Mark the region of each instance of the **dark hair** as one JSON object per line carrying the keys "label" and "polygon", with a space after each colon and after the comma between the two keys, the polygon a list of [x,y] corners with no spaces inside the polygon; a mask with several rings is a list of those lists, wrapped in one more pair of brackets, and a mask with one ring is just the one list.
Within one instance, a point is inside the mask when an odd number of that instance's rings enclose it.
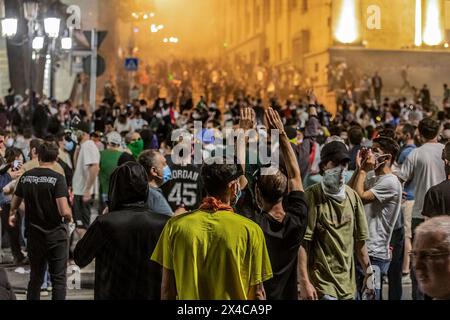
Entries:
{"label": "dark hair", "polygon": [[445,144],[444,152],[444,156],[446,160],[450,161],[450,142],[447,142],[446,146]]}
{"label": "dark hair", "polygon": [[58,148],[55,143],[51,142],[43,142],[37,149],[38,157],[39,161],[44,162],[54,162],[57,160],[59,152]]}
{"label": "dark hair", "polygon": [[364,137],[364,133],[362,128],[359,126],[354,126],[350,128],[348,132],[349,140],[352,145],[360,145]]}
{"label": "dark hair", "polygon": [[411,139],[414,138],[415,133],[416,129],[417,128],[413,125],[408,123],[406,124],[405,124],[402,130],[402,132],[404,135],[409,134]]}
{"label": "dark hair", "polygon": [[395,130],[391,128],[383,128],[379,133],[379,137],[385,137],[393,139],[395,139],[396,133],[395,135]]}
{"label": "dark hair", "polygon": [[7,135],[6,131],[2,128],[0,128],[0,136],[6,136]]}
{"label": "dark hair", "polygon": [[439,134],[440,126],[439,122],[436,121],[430,118],[424,118],[419,124],[419,131],[422,136],[426,139],[428,140],[432,140],[436,138]]}
{"label": "dark hair", "polygon": [[288,183],[287,177],[279,170],[276,174],[272,175],[263,175],[259,176],[257,180],[256,185],[260,192],[264,200],[271,204],[275,204],[281,201],[286,192]]}
{"label": "dark hair", "polygon": [[36,152],[41,145],[42,145],[43,141],[44,140],[38,139],[32,139],[30,142],[30,152],[32,149],[36,149]]}
{"label": "dark hair", "polygon": [[397,142],[393,139],[389,137],[383,136],[380,137],[373,140],[374,143],[376,143],[380,145],[381,150],[386,153],[392,155],[392,161],[397,158],[397,156],[400,150],[400,147]]}
{"label": "dark hair", "polygon": [[5,151],[5,161],[8,163],[12,163],[18,156],[23,155],[22,151],[20,149],[13,147],[9,148],[8,147]]}
{"label": "dark hair", "polygon": [[205,189],[209,196],[218,197],[224,196],[228,189],[228,185],[231,181],[236,180],[242,175],[242,169],[239,165],[235,164],[218,164],[214,163],[209,165],[205,163],[202,167],[202,175],[205,187]]}
{"label": "dark hair", "polygon": [[157,150],[146,150],[139,155],[138,159],[138,163],[144,167],[148,175],[150,173],[149,172],[152,167],[156,167],[157,163],[157,156],[162,154]]}

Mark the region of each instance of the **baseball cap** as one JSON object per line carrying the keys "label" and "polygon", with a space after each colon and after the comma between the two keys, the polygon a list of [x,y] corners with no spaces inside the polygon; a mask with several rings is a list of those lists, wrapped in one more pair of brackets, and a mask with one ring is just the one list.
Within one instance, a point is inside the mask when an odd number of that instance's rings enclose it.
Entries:
{"label": "baseball cap", "polygon": [[342,162],[343,161],[350,161],[351,159],[349,152],[346,145],[343,143],[339,141],[334,141],[327,144],[322,148],[321,155],[321,160],[324,164],[325,163],[329,161],[332,161],[337,164]]}
{"label": "baseball cap", "polygon": [[117,145],[121,145],[122,141],[122,139],[121,135],[117,132],[110,132],[107,136],[107,143],[110,144]]}

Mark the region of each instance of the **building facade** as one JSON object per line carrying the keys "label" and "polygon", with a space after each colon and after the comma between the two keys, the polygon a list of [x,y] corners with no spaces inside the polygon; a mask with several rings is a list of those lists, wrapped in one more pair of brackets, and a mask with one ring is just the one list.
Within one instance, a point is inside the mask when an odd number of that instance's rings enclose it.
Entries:
{"label": "building facade", "polygon": [[[346,86],[357,86],[359,81],[365,76],[370,77],[377,70],[386,81],[386,93],[407,95],[403,90],[405,85],[429,83],[433,94],[441,95],[440,89],[445,80],[444,70],[450,71],[450,50],[448,46],[450,39],[450,1],[444,0],[222,0],[219,7],[221,19],[219,26],[221,37],[220,46],[223,54],[233,61],[243,61],[255,65],[278,66],[282,69],[297,67],[301,70],[303,86],[313,86],[319,97],[330,106],[334,104],[336,92],[344,90]],[[350,76],[349,80],[333,79],[343,67]],[[434,66],[438,60],[442,62],[438,69]]]}

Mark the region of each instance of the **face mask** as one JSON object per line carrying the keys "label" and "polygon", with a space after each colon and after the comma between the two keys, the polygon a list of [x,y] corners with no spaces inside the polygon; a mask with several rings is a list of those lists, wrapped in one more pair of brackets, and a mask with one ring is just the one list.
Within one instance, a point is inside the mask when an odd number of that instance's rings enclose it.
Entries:
{"label": "face mask", "polygon": [[385,154],[378,153],[374,153],[375,158],[376,162],[375,169],[374,168],[375,172],[377,170],[385,164],[388,160],[389,159],[389,155]]}
{"label": "face mask", "polygon": [[128,144],[128,147],[132,153],[135,159],[137,159],[141,152],[143,151],[144,147],[144,142],[142,139],[138,139],[140,140],[134,142],[130,144]]}
{"label": "face mask", "polygon": [[325,192],[333,195],[337,195],[341,193],[344,188],[345,180],[345,176],[347,172],[346,168],[342,166],[338,166],[338,167],[325,171],[323,178],[322,184]]}
{"label": "face mask", "polygon": [[8,138],[6,142],[6,145],[8,148],[13,147],[14,143],[14,139],[12,138]]}
{"label": "face mask", "polygon": [[169,166],[165,166],[163,169],[163,184],[167,182],[171,179],[171,170]]}
{"label": "face mask", "polygon": [[74,142],[72,141],[65,141],[64,144],[64,149],[69,152],[71,152],[74,148]]}
{"label": "face mask", "polygon": [[236,206],[239,200],[242,196],[242,190],[241,190],[239,182],[237,182],[237,190],[235,194],[235,199],[233,205],[234,206]]}

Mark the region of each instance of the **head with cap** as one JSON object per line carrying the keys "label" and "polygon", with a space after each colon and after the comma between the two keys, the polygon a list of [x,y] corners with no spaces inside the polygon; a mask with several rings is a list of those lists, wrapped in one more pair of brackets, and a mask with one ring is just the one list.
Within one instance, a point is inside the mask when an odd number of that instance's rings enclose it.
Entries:
{"label": "head with cap", "polygon": [[322,174],[327,170],[335,168],[341,166],[347,168],[349,163],[351,159],[347,146],[343,142],[339,141],[331,141],[323,146],[321,153],[321,161],[319,165]]}
{"label": "head with cap", "polygon": [[109,193],[108,198],[111,199],[109,203],[109,211],[111,212],[123,209],[126,205],[130,205],[140,203],[146,203],[148,196],[148,189],[147,174],[144,168],[139,164],[135,162],[128,162],[117,168],[113,173],[112,173],[109,186]]}
{"label": "head with cap", "polygon": [[122,143],[122,139],[121,135],[117,132],[113,131],[113,132],[108,133],[106,137],[107,143],[109,148],[115,149],[120,147]]}
{"label": "head with cap", "polygon": [[415,237],[413,246],[413,250],[411,253],[413,266],[419,286],[422,292],[434,298],[447,300],[450,299],[450,216],[439,216],[426,221],[417,227],[415,231]]}
{"label": "head with cap", "polygon": [[[243,174],[242,167],[234,161],[226,161],[226,159],[217,159],[217,158],[210,162],[213,164],[204,164],[202,167],[202,176],[207,194],[227,204],[231,204],[235,203],[240,193],[240,188],[239,179]],[[226,164],[228,163],[234,163],[232,164]],[[221,162],[224,164],[219,164]]]}

